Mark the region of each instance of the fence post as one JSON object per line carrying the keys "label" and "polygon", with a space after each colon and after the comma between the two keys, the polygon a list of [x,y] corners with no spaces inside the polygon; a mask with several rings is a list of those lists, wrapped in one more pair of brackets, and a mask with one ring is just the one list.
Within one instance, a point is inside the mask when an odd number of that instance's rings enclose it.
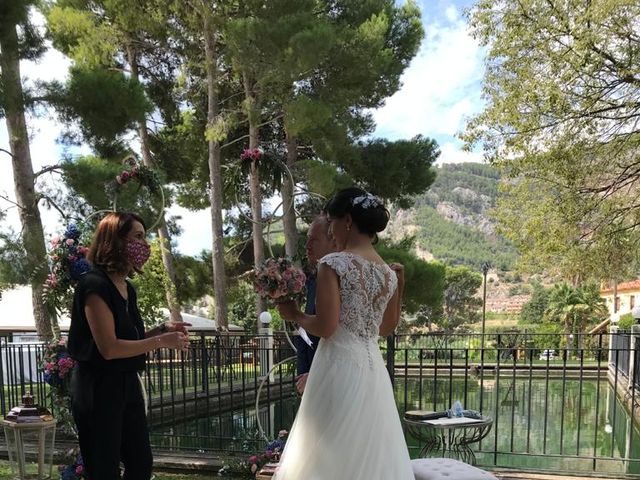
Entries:
{"label": "fence post", "polygon": [[395,341],[396,337],[394,333],[387,337],[387,367],[393,389],[395,386]]}
{"label": "fence post", "polygon": [[629,353],[628,383],[627,388],[632,390],[635,377],[635,361],[637,338],[640,333],[640,325],[632,325],[631,327]]}
{"label": "fence post", "polygon": [[[616,325],[611,325],[609,331],[609,345],[608,364],[610,367],[613,363],[614,355],[614,345],[617,346],[617,338],[619,327]],[[614,342],[614,337],[616,339]]]}
{"label": "fence post", "polygon": [[274,343],[273,330],[268,327],[258,328],[260,355],[260,361],[261,375],[262,377],[269,376],[269,382],[274,383],[274,372],[269,372],[274,363],[273,359]]}

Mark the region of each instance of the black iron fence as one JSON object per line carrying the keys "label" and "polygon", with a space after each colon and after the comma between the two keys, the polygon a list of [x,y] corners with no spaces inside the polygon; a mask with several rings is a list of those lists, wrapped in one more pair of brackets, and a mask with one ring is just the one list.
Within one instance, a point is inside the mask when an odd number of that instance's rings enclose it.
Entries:
{"label": "black iron fence", "polygon": [[[492,431],[481,442],[473,446],[482,465],[573,472],[580,471],[640,474],[640,447],[634,410],[627,407],[638,399],[638,383],[627,379],[631,370],[637,378],[638,369],[628,365],[631,360],[637,365],[640,355],[632,354],[630,335],[536,335],[513,332],[505,334],[425,335],[400,335],[381,340],[380,345],[393,383],[399,414],[416,409],[439,411],[448,409],[458,399],[466,408],[479,411],[493,419]],[[202,334],[194,337],[187,353],[159,350],[149,355],[143,378],[149,397],[149,420],[154,448],[195,450],[258,451],[263,444],[257,432],[260,425],[269,437],[291,426],[300,401],[295,391],[295,361],[280,362],[293,356],[294,352],[284,336],[262,336]],[[38,344],[12,344],[0,339],[0,414],[4,415],[28,391],[33,392],[39,403],[51,406],[41,367],[43,346]],[[417,455],[423,445],[407,432],[407,442],[413,455]],[[259,404],[256,410],[256,397],[260,388]]]}

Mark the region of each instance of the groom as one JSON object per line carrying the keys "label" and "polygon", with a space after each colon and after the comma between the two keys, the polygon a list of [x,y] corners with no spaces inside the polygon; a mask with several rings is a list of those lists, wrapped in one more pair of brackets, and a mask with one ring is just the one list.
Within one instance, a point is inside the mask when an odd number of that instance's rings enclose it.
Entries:
{"label": "groom", "polygon": [[[305,310],[305,314],[315,315],[316,311],[316,278],[317,264],[320,259],[328,254],[336,251],[335,243],[329,234],[329,223],[326,215],[322,213],[313,220],[308,231],[308,236],[306,244],[306,251],[310,272],[307,278],[307,296]],[[294,340],[297,351],[297,371],[298,375],[296,385],[298,392],[302,394],[305,388],[307,378],[311,365],[319,340],[319,338],[306,333],[295,337]],[[306,342],[304,336],[306,335],[311,342],[311,346]]]}

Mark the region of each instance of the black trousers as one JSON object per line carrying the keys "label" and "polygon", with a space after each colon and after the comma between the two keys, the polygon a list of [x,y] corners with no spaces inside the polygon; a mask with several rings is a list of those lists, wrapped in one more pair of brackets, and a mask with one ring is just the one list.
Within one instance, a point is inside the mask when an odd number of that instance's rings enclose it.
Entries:
{"label": "black trousers", "polygon": [[308,345],[301,336],[295,336],[293,341],[297,351],[296,353],[297,359],[297,373],[298,375],[310,372],[311,364],[320,338],[308,334],[310,339],[313,343],[313,347]]}
{"label": "black trousers", "polygon": [[72,403],[72,413],[78,430],[81,453],[87,478],[91,480],[120,480],[120,461],[124,464],[124,480],[147,480],[151,478],[153,459],[149,439],[149,434],[141,387],[136,372],[115,372],[97,371],[85,365],[77,365],[74,369],[71,383]]}

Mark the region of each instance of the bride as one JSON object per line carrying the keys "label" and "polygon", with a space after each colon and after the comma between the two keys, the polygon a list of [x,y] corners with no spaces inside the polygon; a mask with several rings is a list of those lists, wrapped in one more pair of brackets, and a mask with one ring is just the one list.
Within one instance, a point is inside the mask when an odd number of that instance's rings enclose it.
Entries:
{"label": "bride", "polygon": [[317,279],[316,315],[303,314],[293,303],[279,305],[281,317],[298,324],[321,339],[310,370],[304,395],[274,480],[414,480],[408,452],[398,414],[389,377],[378,347],[378,336],[390,335],[398,324],[404,279],[402,265],[386,265],[371,244],[377,233],[385,229],[390,215],[380,199],[358,188],[340,190],[325,206],[329,221],[329,229],[340,251],[325,256],[319,261]]}

